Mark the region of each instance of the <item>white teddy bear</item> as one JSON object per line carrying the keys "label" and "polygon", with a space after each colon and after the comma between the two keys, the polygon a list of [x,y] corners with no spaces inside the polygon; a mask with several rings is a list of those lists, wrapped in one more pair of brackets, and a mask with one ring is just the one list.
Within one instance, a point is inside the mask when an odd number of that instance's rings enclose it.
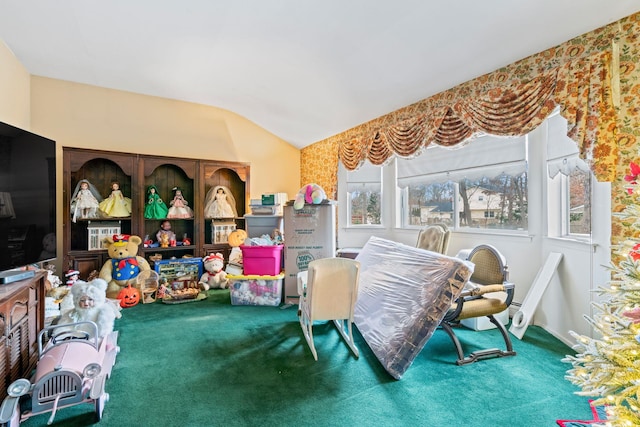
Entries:
{"label": "white teddy bear", "polygon": [[203,259],[203,264],[206,271],[201,277],[199,283],[202,287],[205,290],[218,288],[223,289],[227,288],[228,284],[227,274],[224,270],[224,259],[222,253],[216,253],[214,254],[210,254]]}
{"label": "white teddy bear", "polygon": [[[58,324],[74,323],[84,321],[93,321],[98,327],[98,334],[100,339],[104,338],[114,330],[114,323],[115,319],[120,317],[119,309],[116,305],[106,298],[106,290],[108,285],[106,281],[100,278],[96,278],[90,282],[78,281],[72,286],[70,291],[73,301],[73,308],[65,310],[61,315]],[[78,330],[85,330],[79,327]],[[90,328],[85,331],[90,332]]]}

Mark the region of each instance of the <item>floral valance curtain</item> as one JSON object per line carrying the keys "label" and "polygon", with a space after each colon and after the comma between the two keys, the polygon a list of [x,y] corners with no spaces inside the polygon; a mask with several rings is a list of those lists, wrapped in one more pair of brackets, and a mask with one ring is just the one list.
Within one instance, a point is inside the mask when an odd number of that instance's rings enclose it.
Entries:
{"label": "floral valance curtain", "polygon": [[384,126],[376,126],[376,120],[357,128],[339,142],[339,158],[348,170],[356,170],[365,159],[376,165],[383,164],[395,155],[402,157],[412,157],[418,154],[431,143],[449,147],[458,144],[476,134],[485,133],[502,136],[516,136],[523,135],[540,125],[556,106],[560,105],[560,113],[567,121],[567,135],[577,143],[580,155],[590,166],[600,182],[614,180],[617,159],[616,140],[616,114],[613,102],[611,63],[613,54],[608,50],[570,61],[549,70],[526,82],[502,86],[483,84],[481,79],[458,87],[408,107],[406,111],[399,111],[397,115],[411,115],[404,120]]}

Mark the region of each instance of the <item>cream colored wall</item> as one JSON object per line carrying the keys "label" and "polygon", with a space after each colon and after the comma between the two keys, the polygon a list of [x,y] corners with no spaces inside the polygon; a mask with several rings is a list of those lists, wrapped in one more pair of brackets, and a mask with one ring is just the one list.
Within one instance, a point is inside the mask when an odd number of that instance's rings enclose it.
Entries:
{"label": "cream colored wall", "polygon": [[24,67],[17,59],[9,48],[0,39],[0,121],[25,129],[30,129],[30,75]]}
{"label": "cream colored wall", "polygon": [[247,162],[251,163],[250,190],[251,197],[258,198],[264,192],[286,192],[292,197],[298,189],[300,161],[299,150],[241,116],[219,108],[114,90],[40,77],[33,76],[31,84],[31,120],[33,131],[54,139],[62,146],[90,148],[134,153]]}
{"label": "cream colored wall", "polygon": [[[247,162],[251,164],[250,185],[250,198],[259,198],[262,193],[273,192],[286,192],[291,199],[299,189],[300,173],[300,154],[299,150],[241,116],[219,108],[114,90],[35,76],[31,76],[30,116],[32,131],[57,141],[57,182],[58,194],[62,195],[62,147],[86,148],[135,153],[182,157]],[[57,234],[62,235],[63,205],[60,196],[57,208],[58,221]],[[62,241],[58,240],[58,253],[62,253]],[[58,271],[66,267],[57,264]],[[0,76],[0,83],[6,80]]]}

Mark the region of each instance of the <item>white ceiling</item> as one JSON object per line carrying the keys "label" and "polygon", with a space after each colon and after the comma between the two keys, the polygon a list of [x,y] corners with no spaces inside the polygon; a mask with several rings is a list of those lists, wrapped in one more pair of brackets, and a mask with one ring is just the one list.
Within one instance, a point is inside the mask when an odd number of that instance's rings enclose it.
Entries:
{"label": "white ceiling", "polygon": [[221,107],[243,116],[295,146],[302,147],[338,133],[614,21],[640,10],[639,0],[275,0],[0,0],[0,37],[31,74],[150,95]]}

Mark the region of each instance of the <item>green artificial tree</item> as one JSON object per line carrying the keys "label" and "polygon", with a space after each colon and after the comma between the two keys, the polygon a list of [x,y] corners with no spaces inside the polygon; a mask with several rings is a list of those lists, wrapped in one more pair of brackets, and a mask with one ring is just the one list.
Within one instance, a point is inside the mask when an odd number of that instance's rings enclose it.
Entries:
{"label": "green artificial tree", "polygon": [[[607,425],[616,426],[640,426],[640,242],[626,241],[614,248],[621,261],[612,265],[612,278],[608,285],[597,288],[603,302],[593,303],[594,317],[584,316],[599,336],[594,338],[570,332],[577,342],[573,349],[578,353],[562,360],[573,365],[567,372],[566,378],[582,389],[576,394],[597,397],[593,405],[606,405]],[[632,203],[617,215],[633,228],[640,229],[640,205]],[[637,164],[631,162],[631,173],[624,178],[629,183],[628,190],[629,195],[636,198],[640,197],[640,187],[638,183],[640,168]]]}

